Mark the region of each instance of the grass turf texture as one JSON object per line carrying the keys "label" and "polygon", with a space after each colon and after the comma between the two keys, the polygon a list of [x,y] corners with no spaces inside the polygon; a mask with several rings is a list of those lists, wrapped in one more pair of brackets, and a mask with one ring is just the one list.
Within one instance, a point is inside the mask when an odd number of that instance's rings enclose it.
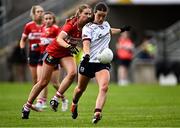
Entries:
{"label": "grass turf texture", "polygon": [[[110,84],[107,100],[103,112],[103,118],[99,123],[95,125],[91,123],[96,98],[98,90],[98,87],[93,84],[90,84],[87,89],[80,101],[79,106],[79,117],[74,121],[71,117],[70,109],[66,112],[61,112],[61,105],[60,103],[58,112],[53,112],[49,107],[43,112],[38,113],[31,110],[30,119],[26,120],[21,120],[21,112],[22,106],[26,101],[30,91],[31,85],[27,83],[22,84],[16,83],[0,83],[0,127],[180,127],[180,86],[170,87],[164,87],[156,85],[133,85],[125,87],[119,87],[114,84]],[[69,100],[69,104],[71,104],[72,94],[75,85],[72,85],[65,94]],[[55,93],[55,91],[52,86],[49,85],[49,91],[48,98],[50,99]],[[48,107],[49,105],[49,100],[48,101]]]}

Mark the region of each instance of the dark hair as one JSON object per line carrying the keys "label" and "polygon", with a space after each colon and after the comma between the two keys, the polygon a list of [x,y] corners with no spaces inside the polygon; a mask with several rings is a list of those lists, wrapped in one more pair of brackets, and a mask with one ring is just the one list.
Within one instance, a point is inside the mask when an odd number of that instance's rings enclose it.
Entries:
{"label": "dark hair", "polygon": [[107,12],[109,11],[109,9],[107,5],[103,2],[100,2],[96,4],[94,10],[94,12],[100,11]]}
{"label": "dark hair", "polygon": [[50,15],[53,17],[53,24],[57,23],[56,22],[56,18],[54,13],[50,11],[46,11],[43,16],[44,18],[44,16],[49,14]]}

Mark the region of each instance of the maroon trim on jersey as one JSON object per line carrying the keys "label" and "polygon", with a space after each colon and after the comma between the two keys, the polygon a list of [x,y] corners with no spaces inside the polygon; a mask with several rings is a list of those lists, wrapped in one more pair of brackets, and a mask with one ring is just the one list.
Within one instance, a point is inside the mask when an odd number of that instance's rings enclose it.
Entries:
{"label": "maroon trim on jersey", "polygon": [[91,39],[89,38],[84,38],[83,41],[85,40],[89,40],[91,43]]}

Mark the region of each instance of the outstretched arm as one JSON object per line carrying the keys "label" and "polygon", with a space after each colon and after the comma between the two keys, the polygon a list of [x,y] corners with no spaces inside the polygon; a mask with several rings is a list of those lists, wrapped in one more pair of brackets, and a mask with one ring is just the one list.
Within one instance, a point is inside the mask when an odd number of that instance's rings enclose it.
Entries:
{"label": "outstretched arm", "polygon": [[111,28],[111,33],[114,34],[118,34],[125,31],[130,31],[131,27],[129,26],[124,26],[120,28]]}
{"label": "outstretched arm", "polygon": [[115,28],[111,28],[111,33],[114,34],[119,34],[121,31],[121,29]]}

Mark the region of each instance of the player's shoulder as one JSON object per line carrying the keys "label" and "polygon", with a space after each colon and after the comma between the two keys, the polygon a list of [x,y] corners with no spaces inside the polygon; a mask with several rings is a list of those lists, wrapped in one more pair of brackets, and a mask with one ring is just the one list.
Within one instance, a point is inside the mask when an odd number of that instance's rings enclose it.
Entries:
{"label": "player's shoulder", "polygon": [[52,28],[59,29],[59,26],[55,24],[51,26],[54,27]]}
{"label": "player's shoulder", "polygon": [[72,17],[66,20],[66,24],[73,25],[75,25],[76,24],[78,20],[77,17]]}
{"label": "player's shoulder", "polygon": [[35,25],[35,22],[33,21],[29,21],[31,22],[26,23],[26,26],[30,26]]}
{"label": "player's shoulder", "polygon": [[96,26],[97,25],[91,22],[90,22],[88,23],[83,27],[85,28],[94,29]]}
{"label": "player's shoulder", "polygon": [[93,23],[91,22],[88,23],[84,26],[88,27],[91,27]]}
{"label": "player's shoulder", "polygon": [[106,26],[110,27],[110,26],[109,22],[105,21],[104,20],[103,25]]}

